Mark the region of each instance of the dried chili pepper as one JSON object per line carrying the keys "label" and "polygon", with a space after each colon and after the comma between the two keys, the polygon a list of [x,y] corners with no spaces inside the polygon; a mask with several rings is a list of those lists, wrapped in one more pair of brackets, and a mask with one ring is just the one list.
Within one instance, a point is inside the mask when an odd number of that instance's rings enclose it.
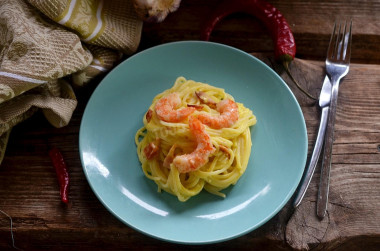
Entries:
{"label": "dried chili pepper", "polygon": [[60,188],[60,194],[62,202],[66,203],[67,205],[68,201],[68,197],[69,179],[69,175],[66,164],[61,153],[58,148],[53,148],[49,151],[49,155],[51,159],[56,172]]}
{"label": "dried chili pepper", "polygon": [[243,13],[251,15],[259,19],[265,25],[272,35],[275,47],[275,58],[282,63],[287,73],[300,90],[312,99],[316,99],[300,86],[291,74],[289,70],[289,63],[294,59],[296,52],[296,45],[294,37],[289,25],[280,11],[270,4],[263,0],[224,0],[207,18],[201,32],[201,39],[207,41],[210,39],[211,32],[218,23],[225,17],[234,13]]}

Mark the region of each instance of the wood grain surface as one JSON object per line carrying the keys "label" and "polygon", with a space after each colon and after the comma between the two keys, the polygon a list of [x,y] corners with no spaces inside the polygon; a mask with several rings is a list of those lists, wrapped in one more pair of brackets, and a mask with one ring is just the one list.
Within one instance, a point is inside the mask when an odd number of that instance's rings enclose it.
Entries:
{"label": "wood grain surface", "polygon": [[[313,0],[300,0],[282,1],[267,1],[275,6],[284,16],[291,27],[297,44],[297,58],[324,60],[329,40],[335,20],[353,20],[353,35],[352,58],[353,62],[369,64],[380,64],[380,14],[380,2],[375,0],[363,0],[359,1],[353,0],[346,1],[342,0],[323,1]],[[220,0],[183,0],[179,10],[171,15],[161,24],[145,24],[143,36],[141,43],[141,49],[157,44],[181,40],[198,40],[200,37],[199,33],[205,17],[212,11]],[[243,14],[234,14],[221,21],[215,28],[211,36],[211,40],[236,47],[248,52],[273,52],[273,44],[264,26],[254,17]]]}
{"label": "wood grain surface", "polygon": [[[318,97],[324,75],[324,59],[334,20],[340,17],[348,17],[353,19],[353,53],[350,71],[340,86],[335,128],[328,216],[321,222],[316,216],[316,198],[319,180],[319,164],[302,204],[295,210],[288,204],[274,217],[260,228],[239,238],[216,244],[201,246],[191,246],[169,243],[149,237],[125,225],[104,208],[92,191],[84,175],[79,157],[78,138],[80,123],[87,101],[101,79],[94,80],[92,84],[76,91],[79,103],[69,126],[59,129],[54,128],[38,113],[12,130],[6,155],[0,169],[0,209],[12,217],[15,245],[24,250],[168,250],[176,249],[191,250],[199,249],[284,250],[332,249],[337,250],[378,250],[380,244],[380,50],[380,1],[310,1],[292,0],[288,1],[269,1],[281,11],[292,26],[297,44],[297,57],[291,65],[291,71],[302,86]],[[231,45],[253,54],[269,65],[283,78],[295,95],[300,105],[306,121],[309,143],[309,157],[312,150],[319,124],[319,110],[317,105],[298,90],[272,56],[273,44],[265,29],[255,18],[245,15],[232,15],[218,25],[212,35],[212,41]],[[213,0],[183,0],[180,9],[160,24],[145,24],[139,51],[152,46],[173,41],[198,40],[200,27],[203,19],[219,1]],[[68,165],[71,178],[70,205],[61,204],[56,176],[47,152],[52,147],[60,148]],[[8,218],[0,214],[0,250],[13,249]]]}

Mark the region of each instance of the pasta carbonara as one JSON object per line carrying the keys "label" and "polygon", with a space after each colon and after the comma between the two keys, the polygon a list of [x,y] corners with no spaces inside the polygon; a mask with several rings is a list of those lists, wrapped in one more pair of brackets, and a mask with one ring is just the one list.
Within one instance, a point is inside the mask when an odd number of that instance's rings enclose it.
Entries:
{"label": "pasta carbonara", "polygon": [[251,151],[251,136],[249,127],[256,124],[256,118],[250,109],[246,108],[243,104],[235,102],[233,97],[220,88],[215,87],[208,84],[187,80],[183,77],[178,77],[173,87],[157,95],[154,99],[143,119],[144,126],[138,130],[135,136],[135,142],[137,146],[137,153],[145,176],[154,181],[158,186],[159,191],[163,190],[176,196],[179,201],[185,201],[199,193],[204,189],[210,193],[224,197],[222,190],[237,182],[246,169]]}

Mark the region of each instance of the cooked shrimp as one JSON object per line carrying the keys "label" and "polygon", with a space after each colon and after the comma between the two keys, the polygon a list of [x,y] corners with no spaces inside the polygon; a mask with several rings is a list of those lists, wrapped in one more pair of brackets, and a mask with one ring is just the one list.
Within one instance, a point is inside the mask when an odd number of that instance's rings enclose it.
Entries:
{"label": "cooked shrimp", "polygon": [[225,99],[216,104],[216,110],[221,114],[217,116],[216,116],[205,114],[202,113],[198,115],[198,119],[204,124],[209,126],[210,127],[215,129],[219,129],[223,128],[230,127],[237,121],[239,117],[239,113],[237,104],[233,101],[229,99]]}
{"label": "cooked shrimp", "polygon": [[197,143],[196,149],[192,152],[188,154],[180,155],[175,157],[173,161],[174,165],[178,168],[179,173],[186,173],[191,171],[195,171],[208,162],[209,157],[215,150],[212,144],[209,134],[205,131],[205,127],[196,117],[192,116],[189,119],[189,125],[190,131],[195,138]]}
{"label": "cooked shrimp", "polygon": [[156,113],[159,119],[168,122],[179,122],[185,119],[186,118],[196,110],[194,107],[186,107],[179,109],[174,109],[176,108],[180,105],[181,101],[181,100],[178,93],[174,92],[158,100],[155,106]]}

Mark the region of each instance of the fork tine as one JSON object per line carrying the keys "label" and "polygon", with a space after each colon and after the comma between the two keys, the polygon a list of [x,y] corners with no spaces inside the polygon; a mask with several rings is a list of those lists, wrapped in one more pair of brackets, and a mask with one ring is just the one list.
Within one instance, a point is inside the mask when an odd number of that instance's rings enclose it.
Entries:
{"label": "fork tine", "polygon": [[330,40],[328,50],[327,57],[331,60],[345,61],[347,63],[351,62],[350,61],[351,52],[352,28],[352,20],[351,18],[349,28],[346,21],[345,20],[344,24],[335,22],[334,25]]}
{"label": "fork tine", "polygon": [[341,30],[341,23],[339,23],[339,27],[337,32],[338,33],[334,34],[335,40],[335,44],[333,53],[332,57],[333,59],[337,59],[339,55],[338,56],[339,50],[339,45]]}
{"label": "fork tine", "polygon": [[347,35],[345,36],[349,36],[345,39],[347,39],[346,48],[344,58],[345,62],[348,63],[350,62],[351,52],[352,35],[352,20],[351,18],[350,23],[349,30]]}
{"label": "fork tine", "polygon": [[345,20],[342,33],[339,33],[339,45],[337,49],[337,55],[336,59],[339,60],[343,60],[345,57],[345,52],[347,48],[346,37],[346,29],[347,23]]}
{"label": "fork tine", "polygon": [[339,55],[337,59],[344,60],[346,55],[347,46],[348,40],[347,42],[346,35],[347,21],[345,21],[344,24],[343,33],[342,31],[340,43],[341,45],[339,49],[340,49]]}
{"label": "fork tine", "polygon": [[333,31],[331,35],[329,44],[327,52],[327,58],[332,58],[334,50],[335,49],[333,45],[333,42],[336,29],[336,21],[334,24]]}

